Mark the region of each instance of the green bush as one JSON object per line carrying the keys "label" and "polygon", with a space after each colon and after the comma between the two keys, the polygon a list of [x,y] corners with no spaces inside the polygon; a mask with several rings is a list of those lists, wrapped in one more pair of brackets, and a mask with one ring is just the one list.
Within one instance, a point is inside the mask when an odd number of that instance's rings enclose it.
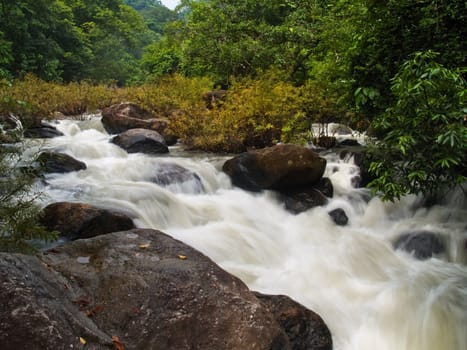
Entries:
{"label": "green bush", "polygon": [[466,181],[467,147],[466,102],[467,94],[466,83],[459,71],[448,69],[435,62],[437,54],[431,51],[415,53],[413,58],[404,63],[392,82],[392,92],[395,97],[395,102],[374,125],[379,134],[385,135],[381,141],[376,143],[371,151],[373,161],[369,169],[377,178],[368,185],[375,191],[380,191],[384,200],[394,200],[407,193],[433,195],[446,187],[452,187]]}

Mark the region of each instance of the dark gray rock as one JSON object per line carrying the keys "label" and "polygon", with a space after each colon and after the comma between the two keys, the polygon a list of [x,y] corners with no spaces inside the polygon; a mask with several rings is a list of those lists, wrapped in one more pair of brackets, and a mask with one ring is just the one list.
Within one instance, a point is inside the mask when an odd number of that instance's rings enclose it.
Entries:
{"label": "dark gray rock", "polygon": [[87,167],[85,163],[78,160],[68,155],[63,153],[55,152],[49,151],[51,152],[42,152],[37,159],[40,169],[38,169],[38,172],[51,173],[64,173],[82,170],[85,170]]}
{"label": "dark gray rock", "polygon": [[393,245],[395,249],[399,249],[407,252],[411,254],[416,258],[420,260],[424,260],[430,258],[435,255],[443,253],[445,249],[443,242],[440,237],[436,234],[428,231],[416,231],[414,232],[404,233],[399,236],[395,241]]}
{"label": "dark gray rock", "polygon": [[284,203],[287,210],[295,214],[298,214],[307,210],[318,206],[322,206],[328,203],[327,197],[320,191],[314,188],[304,188],[300,189],[291,191],[281,192],[281,198]]}
{"label": "dark gray rock", "polygon": [[60,136],[63,136],[64,134],[58,130],[53,126],[42,122],[40,126],[28,128],[24,130],[24,137],[29,138],[52,138]]}
{"label": "dark gray rock", "polygon": [[200,193],[204,191],[204,187],[200,178],[196,173],[189,170],[177,164],[171,163],[162,163],[164,164],[159,164],[153,176],[149,179],[153,182],[165,187],[172,185],[180,185],[190,183],[192,186],[193,192]]}
{"label": "dark gray rock", "polygon": [[157,132],[152,130],[143,129],[137,128],[139,129],[131,129],[124,132],[112,138],[111,142],[126,150],[129,153],[161,154],[170,152],[163,137]]}
{"label": "dark gray rock", "polygon": [[336,224],[336,225],[343,226],[347,225],[348,221],[348,218],[344,210],[340,208],[338,208],[333,210],[328,213],[333,220]]}

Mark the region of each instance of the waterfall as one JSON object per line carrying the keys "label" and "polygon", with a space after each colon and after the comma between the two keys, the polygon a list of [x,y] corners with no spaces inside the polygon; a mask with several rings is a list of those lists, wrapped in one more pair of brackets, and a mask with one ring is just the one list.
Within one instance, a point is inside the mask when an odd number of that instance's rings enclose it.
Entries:
{"label": "waterfall", "polygon": [[[408,196],[395,203],[387,203],[371,196],[367,190],[354,188],[352,179],[359,173],[351,158],[343,160],[333,154],[326,154],[328,163],[325,175],[330,178],[334,186],[335,197],[324,207],[318,207],[296,215],[289,213],[274,192],[251,193],[232,187],[229,179],[220,169],[227,156],[217,156],[200,153],[186,153],[178,146],[171,147],[169,155],[128,154],[110,141],[98,118],[81,121],[62,120],[56,127],[66,135],[45,141],[44,147],[64,152],[87,164],[87,170],[65,174],[48,174],[42,190],[47,194],[43,204],[59,201],[79,201],[121,210],[132,216],[137,227],[147,227],[161,230],[201,251],[229,272],[243,280],[253,290],[275,294],[285,294],[320,314],[331,330],[335,350],[467,350],[467,269],[466,265],[467,207],[465,197],[453,192],[442,204],[425,208],[418,197]],[[392,243],[399,234],[415,229],[437,232],[446,244],[446,252],[440,256],[422,261],[416,259],[408,253],[393,248]],[[328,215],[329,210],[343,208],[350,220],[347,226],[337,226]],[[176,174],[177,182],[170,182],[171,174]]]}

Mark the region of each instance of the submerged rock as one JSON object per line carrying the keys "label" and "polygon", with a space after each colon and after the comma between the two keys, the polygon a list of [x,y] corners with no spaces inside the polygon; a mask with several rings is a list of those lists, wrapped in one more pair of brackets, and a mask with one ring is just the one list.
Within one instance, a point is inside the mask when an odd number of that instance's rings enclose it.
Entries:
{"label": "submerged rock", "polygon": [[164,187],[167,187],[172,185],[176,185],[191,184],[191,191],[187,191],[189,192],[200,193],[204,191],[204,187],[200,178],[196,173],[189,170],[177,164],[173,163],[162,163],[164,164],[159,164],[154,174],[150,179],[151,181]]}
{"label": "submerged rock", "polygon": [[443,242],[440,237],[436,234],[428,231],[418,231],[401,234],[396,240],[393,245],[395,249],[399,249],[407,252],[411,254],[416,258],[420,260],[424,260],[430,258],[435,255],[443,253],[445,249]]}
{"label": "submerged rock", "polygon": [[198,251],[158,231],[153,230],[135,229],[72,242],[41,253],[35,257],[11,254],[0,254],[0,298],[3,302],[0,307],[0,320],[9,320],[0,324],[0,341],[3,349],[60,349],[81,348],[84,340],[88,349],[113,349],[112,339],[121,343],[126,350],[184,350],[192,349],[215,350],[263,350],[328,349],[321,344],[331,344],[330,334],[312,313],[283,297],[271,302],[265,297],[258,298],[237,278],[227,273]]}
{"label": "submerged rock", "polygon": [[311,186],[318,183],[322,177],[326,166],[326,160],[313,151],[304,147],[289,144],[285,144],[243,153],[225,162],[223,166],[223,171],[229,175],[234,185],[241,188],[252,191],[259,191],[263,189],[273,189],[280,190],[307,186]]}
{"label": "submerged rock", "polygon": [[112,138],[111,142],[126,150],[129,153],[136,153],[155,154],[168,153],[169,150],[164,139],[158,132],[151,130],[144,129],[138,128],[140,129],[131,129],[124,132]]}
{"label": "submerged rock", "polygon": [[131,218],[120,212],[97,207],[88,204],[67,202],[58,202],[49,205],[42,210],[41,222],[48,230],[60,232],[61,236],[70,240],[94,237],[101,234],[131,229],[135,227]]}

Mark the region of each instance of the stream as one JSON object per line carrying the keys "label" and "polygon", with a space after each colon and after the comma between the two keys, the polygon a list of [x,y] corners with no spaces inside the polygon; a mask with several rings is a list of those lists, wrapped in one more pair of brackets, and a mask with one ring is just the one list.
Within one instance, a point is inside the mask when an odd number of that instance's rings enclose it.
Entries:
{"label": "stream", "polygon": [[[231,157],[184,151],[180,146],[172,146],[168,155],[127,154],[124,150],[109,142],[111,136],[105,132],[99,118],[94,117],[87,120],[62,120],[55,126],[66,135],[44,141],[42,148],[63,152],[87,164],[87,170],[64,174],[48,174],[41,190],[46,194],[43,205],[59,201],[83,202],[123,211],[134,218],[135,226],[160,230],[194,247],[208,256],[223,268],[245,282],[250,289],[270,294],[285,294],[318,313],[330,328],[335,350],[467,350],[467,200],[461,190],[450,193],[443,203],[426,208],[419,197],[408,196],[395,203],[388,203],[371,197],[368,190],[353,188],[352,179],[359,171],[351,158],[343,160],[333,153],[326,154],[327,164],[325,175],[331,179],[334,187],[334,198],[324,207],[318,207],[296,215],[288,213],[274,192],[250,193],[232,186],[229,179],[221,170],[223,163]],[[440,234],[446,247],[445,253],[427,260],[417,260],[408,253],[394,249],[391,244],[399,234],[415,230],[426,230]],[[344,209],[350,221],[346,226],[337,226],[327,213],[336,208]],[[189,174],[176,183],[166,181],[166,171],[179,166],[189,170]],[[163,179],[157,185],[152,179]]]}

